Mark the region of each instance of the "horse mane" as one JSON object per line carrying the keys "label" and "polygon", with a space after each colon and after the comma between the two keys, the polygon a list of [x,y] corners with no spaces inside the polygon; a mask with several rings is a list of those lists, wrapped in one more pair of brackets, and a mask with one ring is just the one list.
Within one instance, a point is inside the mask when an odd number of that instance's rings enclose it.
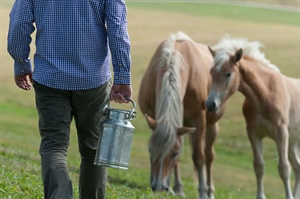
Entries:
{"label": "horse mane", "polygon": [[214,59],[215,63],[217,63],[216,69],[219,71],[224,64],[229,58],[231,54],[232,55],[238,51],[239,49],[243,49],[244,56],[245,55],[246,55],[264,63],[266,66],[276,71],[280,72],[279,68],[271,63],[268,59],[265,58],[265,54],[259,50],[265,46],[261,43],[257,41],[248,41],[248,39],[242,38],[233,38],[227,35],[222,39],[221,39],[219,43],[213,47],[211,48],[216,51],[215,57]]}
{"label": "horse mane", "polygon": [[159,157],[163,159],[170,151],[174,145],[176,141],[177,137],[177,128],[182,127],[183,123],[183,107],[181,93],[181,89],[180,68],[183,64],[183,60],[180,52],[176,51],[175,46],[176,41],[180,41],[187,40],[192,41],[189,37],[182,32],[178,32],[175,34],[171,34],[169,38],[164,41],[163,45],[157,66],[156,65],[156,70],[165,70],[165,72],[161,81],[162,81],[158,98],[156,102],[155,114],[155,118],[157,122],[157,125],[153,132],[149,143],[154,151],[152,151],[152,154],[158,156],[155,159]]}

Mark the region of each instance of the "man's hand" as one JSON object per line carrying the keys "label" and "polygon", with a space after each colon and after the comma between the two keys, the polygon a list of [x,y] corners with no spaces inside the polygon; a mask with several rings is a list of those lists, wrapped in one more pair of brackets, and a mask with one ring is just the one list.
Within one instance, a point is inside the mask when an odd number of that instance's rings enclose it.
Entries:
{"label": "man's hand", "polygon": [[14,77],[16,85],[20,88],[24,90],[31,90],[32,86],[31,87],[32,79],[32,73],[28,73],[30,74],[26,74],[21,76],[16,76]]}
{"label": "man's hand", "polygon": [[130,102],[125,99],[126,98],[132,99],[132,89],[131,85],[121,85],[113,84],[110,94],[110,101],[114,101],[116,103],[126,103]]}

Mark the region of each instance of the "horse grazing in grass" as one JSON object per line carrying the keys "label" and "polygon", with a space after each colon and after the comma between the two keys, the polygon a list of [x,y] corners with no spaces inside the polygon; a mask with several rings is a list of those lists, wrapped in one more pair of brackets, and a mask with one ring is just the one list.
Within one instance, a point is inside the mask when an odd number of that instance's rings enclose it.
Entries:
{"label": "horse grazing in grass", "polygon": [[[192,158],[199,182],[198,190],[201,199],[214,198],[214,188],[212,178],[212,164],[214,157],[214,150],[213,146],[218,132],[218,127],[217,120],[221,117],[225,105],[220,108],[220,112],[212,114],[206,112],[205,102],[208,96],[208,93],[211,82],[209,71],[212,65],[213,57],[209,51],[208,46],[195,42],[181,31],[176,34],[172,34],[167,40],[161,42],[151,60],[141,82],[138,99],[139,106],[146,119],[149,127],[153,130],[149,142],[149,148],[151,168],[151,186],[153,191],[163,190],[174,192],[179,195],[184,195],[179,170],[179,157],[182,146],[182,139],[183,135],[189,133],[192,147]],[[173,170],[174,172],[174,191],[170,187],[170,179]],[[204,168],[206,165],[206,178],[205,180]]]}
{"label": "horse grazing in grass", "polygon": [[[262,44],[258,42],[251,42],[245,39],[237,39],[226,37],[210,50],[214,57],[214,65],[210,72],[213,79],[212,86],[206,104],[209,111],[218,112],[223,103],[225,103],[230,96],[238,90],[245,96],[243,107],[243,112],[246,122],[247,132],[253,151],[254,159],[253,163],[257,181],[257,199],[265,199],[263,181],[264,167],[262,138],[269,137],[276,142],[277,150],[279,156],[278,169],[279,173],[284,185],[286,199],[300,199],[300,152],[299,148],[300,132],[300,80],[288,77],[282,74],[276,66],[270,63],[260,51]],[[295,173],[295,185],[293,195],[290,183],[290,163]]]}

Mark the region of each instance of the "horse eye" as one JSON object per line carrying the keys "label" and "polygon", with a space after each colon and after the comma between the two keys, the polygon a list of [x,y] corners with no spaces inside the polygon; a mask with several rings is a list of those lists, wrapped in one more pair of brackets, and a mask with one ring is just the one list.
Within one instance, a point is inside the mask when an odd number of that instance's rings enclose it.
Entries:
{"label": "horse eye", "polygon": [[179,154],[179,152],[174,152],[176,153],[173,153],[171,157],[172,159],[176,158]]}
{"label": "horse eye", "polygon": [[231,72],[227,72],[225,75],[226,78],[229,78],[231,76]]}

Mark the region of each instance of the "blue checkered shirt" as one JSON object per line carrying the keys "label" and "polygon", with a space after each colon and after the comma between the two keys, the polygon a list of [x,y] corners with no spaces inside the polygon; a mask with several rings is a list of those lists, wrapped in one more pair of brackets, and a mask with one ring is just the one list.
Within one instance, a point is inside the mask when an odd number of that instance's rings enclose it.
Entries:
{"label": "blue checkered shirt", "polygon": [[[130,44],[127,27],[127,10],[124,0],[16,0],[11,11],[8,38],[8,51],[14,60],[14,70],[16,76],[27,74],[33,72],[33,79],[37,82],[46,86],[53,88],[65,90],[78,90],[94,88],[103,84],[111,78],[110,66],[113,66],[114,75],[113,79],[115,84],[131,84],[130,67],[131,69]],[[34,55],[34,69],[32,69],[32,64],[29,57],[30,53],[30,44],[32,40],[31,35],[36,30],[36,51]]]}

